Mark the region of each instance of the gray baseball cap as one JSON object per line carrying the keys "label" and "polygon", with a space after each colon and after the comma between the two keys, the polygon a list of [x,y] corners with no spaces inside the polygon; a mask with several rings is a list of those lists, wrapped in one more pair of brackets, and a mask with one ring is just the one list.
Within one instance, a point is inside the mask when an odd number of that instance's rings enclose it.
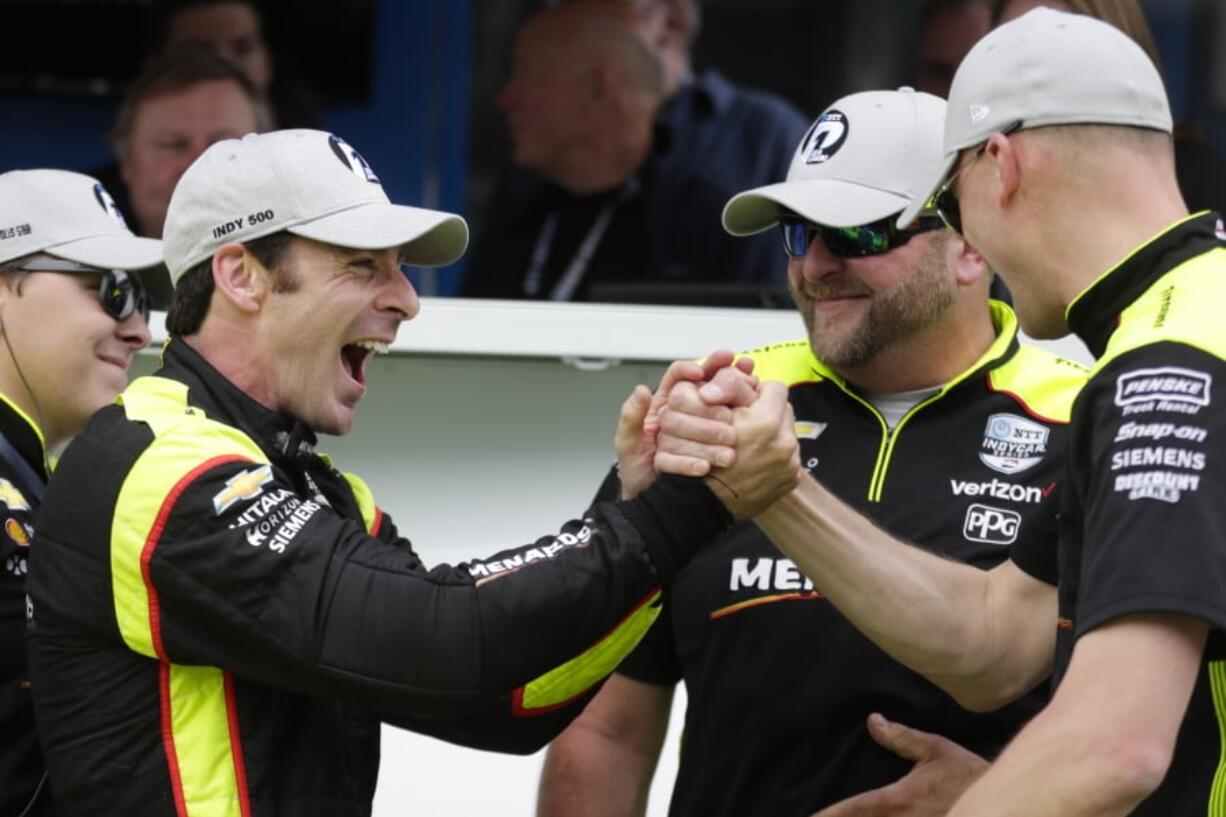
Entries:
{"label": "gray baseball cap", "polygon": [[793,212],[815,223],[832,227],[860,226],[894,215],[913,202],[942,160],[941,141],[946,105],[941,98],[906,87],[893,91],[870,91],[842,97],[818,117],[799,144],[785,181],[736,194],[727,204],[723,213],[723,227],[734,236],[752,235],[774,226],[786,212]]}
{"label": "gray baseball cap", "polygon": [[162,263],[162,247],[160,241],[135,236],[127,226],[113,199],[99,181],[85,174],[53,169],[13,170],[0,175],[0,263],[40,253],[44,253],[100,269],[119,269],[137,273],[149,293],[153,306],[163,309],[169,304],[172,287],[170,279]]}
{"label": "gray baseball cap", "polygon": [[467,247],[468,229],[463,218],[450,213],[392,204],[369,164],[345,140],[324,131],[297,129],[249,135],[212,144],[184,173],[172,194],[162,235],[165,261],[175,281],[227,242],[244,242],[280,231],[343,247],[358,249],[404,248],[405,262],[417,266],[442,266],[456,261]]}
{"label": "gray baseball cap", "polygon": [[919,207],[938,190],[954,165],[961,150],[984,143],[991,135],[1018,121],[1023,129],[1054,125],[1095,124],[1130,126],[1172,132],[1172,118],[1163,82],[1154,64],[1138,44],[1116,27],[1092,17],[1038,8],[990,32],[971,49],[957,70],[951,88],[943,142],[944,161],[924,185],[923,196],[915,200],[897,219],[900,226],[914,219]]}

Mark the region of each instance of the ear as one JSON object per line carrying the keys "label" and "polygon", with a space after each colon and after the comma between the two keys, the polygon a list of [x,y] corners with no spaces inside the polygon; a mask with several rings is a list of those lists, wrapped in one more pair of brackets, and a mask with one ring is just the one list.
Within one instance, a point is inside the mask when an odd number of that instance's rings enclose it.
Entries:
{"label": "ear", "polygon": [[989,267],[984,257],[961,236],[951,235],[947,249],[949,254],[948,263],[954,274],[954,278],[957,285],[963,287],[973,286],[988,278]]}
{"label": "ear", "polygon": [[1020,189],[1022,169],[1016,142],[1003,134],[995,133],[990,136],[986,146],[985,152],[994,169],[997,186],[995,197],[999,206],[1005,207]]}
{"label": "ear", "polygon": [[256,259],[240,243],[227,243],[214,252],[212,264],[215,294],[223,298],[236,309],[247,314],[254,314],[259,312],[268,290],[268,274]]}

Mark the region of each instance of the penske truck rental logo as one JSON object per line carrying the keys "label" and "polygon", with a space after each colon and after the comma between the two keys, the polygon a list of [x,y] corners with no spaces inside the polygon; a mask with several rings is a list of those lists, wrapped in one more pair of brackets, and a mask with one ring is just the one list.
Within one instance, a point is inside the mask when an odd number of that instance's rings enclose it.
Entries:
{"label": "penske truck rental logo", "polygon": [[993,414],[987,421],[979,457],[985,465],[1001,473],[1012,475],[1026,470],[1041,462],[1046,453],[1050,430],[1044,425],[1013,414]]}
{"label": "penske truck rental logo", "polygon": [[1211,398],[1212,376],[1204,372],[1178,367],[1155,367],[1135,370],[1118,375],[1116,383],[1115,404],[1123,409],[1124,415],[1154,411],[1162,411],[1196,415],[1200,409],[1209,405]]}
{"label": "penske truck rental logo", "polygon": [[224,488],[213,497],[213,502],[216,515],[220,515],[239,501],[253,499],[259,496],[263,491],[263,486],[272,480],[271,466],[267,464],[248,470],[239,473],[227,480]]}

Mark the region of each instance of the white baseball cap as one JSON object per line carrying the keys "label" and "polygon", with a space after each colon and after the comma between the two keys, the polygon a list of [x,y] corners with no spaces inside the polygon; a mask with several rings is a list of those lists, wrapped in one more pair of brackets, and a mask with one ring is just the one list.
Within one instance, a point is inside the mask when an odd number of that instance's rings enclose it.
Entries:
{"label": "white baseball cap", "polygon": [[743,192],[730,199],[723,212],[723,225],[729,233],[743,237],[771,228],[789,211],[815,223],[831,227],[855,227],[890,217],[912,203],[941,160],[941,138],[946,106],[941,98],[906,87],[893,91],[870,91],[842,97],[818,117],[799,144],[785,181]]}
{"label": "white baseball cap", "polygon": [[1054,125],[1095,124],[1130,126],[1172,132],[1172,117],[1162,79],[1150,58],[1136,42],[1114,26],[1092,17],[1038,8],[991,31],[972,48],[959,66],[952,83],[943,141],[944,161],[933,171],[922,193],[899,217],[899,226],[913,219],[918,209],[943,184],[961,150],[985,142],[992,134],[1020,121],[1022,129]]}
{"label": "white baseball cap", "polygon": [[212,144],[184,173],[171,196],[162,236],[165,260],[174,281],[228,242],[243,242],[281,231],[342,247],[358,249],[404,248],[405,262],[417,266],[442,266],[456,261],[467,247],[468,231],[465,221],[455,214],[391,204],[372,168],[357,151],[337,136],[317,130],[299,129],[253,134]]}
{"label": "white baseball cap", "polygon": [[135,236],[129,229],[110,195],[99,181],[85,174],[53,169],[13,170],[0,175],[0,263],[40,253],[44,253],[99,269],[118,269],[138,273],[155,307],[164,309],[169,303],[172,287],[170,279],[162,263],[162,247],[160,241]]}

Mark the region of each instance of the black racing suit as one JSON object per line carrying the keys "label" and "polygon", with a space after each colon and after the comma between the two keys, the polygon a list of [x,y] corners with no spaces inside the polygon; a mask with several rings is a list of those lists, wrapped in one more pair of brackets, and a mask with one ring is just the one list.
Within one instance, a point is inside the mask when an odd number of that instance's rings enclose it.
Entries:
{"label": "black racing suit", "polygon": [[344,815],[369,813],[376,780],[381,720],[485,750],[528,752],[540,747],[576,715],[599,682],[634,645],[658,613],[660,594],[697,547],[731,522],[722,505],[699,480],[663,478],[632,502],[599,505],[555,535],[466,564],[427,567],[375,503],[365,483],[312,452],[313,435],[287,417],[266,410],[220,375],[184,341],[172,337],[157,375],[136,380],[65,452],[47,494],[30,584],[32,604],[31,664],[36,710],[58,803],[65,815]]}
{"label": "black racing suit", "polygon": [[50,791],[43,782],[45,767],[37,742],[26,660],[26,581],[31,543],[46,476],[43,439],[32,420],[0,394],[0,515],[0,817],[14,817],[30,807],[26,817],[52,814]]}
{"label": "black racing suit", "polygon": [[1180,221],[1140,247],[1078,297],[1068,309],[1068,323],[1099,360],[1073,411],[1068,458],[1069,483],[1061,502],[1059,550],[1020,542],[1012,557],[1022,569],[1051,584],[1059,578],[1059,623],[1054,678],[1060,684],[1078,637],[1120,617],[1148,613],[1171,613],[1202,619],[1211,626],[1199,674],[1177,738],[1173,759],[1162,785],[1131,813],[1151,817],[1226,814],[1226,636],[1226,454],[1221,447],[1226,435],[1226,327],[1221,310],[1226,297],[1226,231],[1216,214],[1204,213]]}

